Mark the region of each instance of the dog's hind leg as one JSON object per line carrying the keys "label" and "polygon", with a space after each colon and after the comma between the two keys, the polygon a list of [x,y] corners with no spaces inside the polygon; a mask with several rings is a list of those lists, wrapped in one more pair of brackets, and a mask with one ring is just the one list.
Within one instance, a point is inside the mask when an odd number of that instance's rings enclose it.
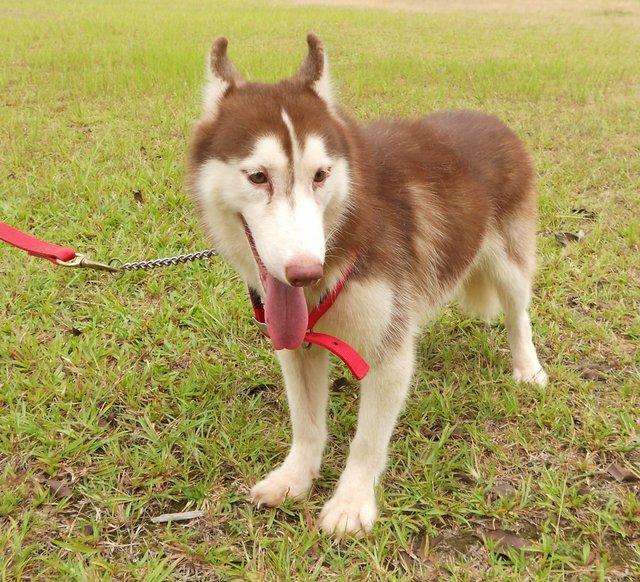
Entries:
{"label": "dog's hind leg", "polygon": [[414,369],[414,334],[407,333],[398,349],[386,354],[384,360],[372,366],[368,375],[362,382],[358,424],[346,465],[333,496],[325,505],[320,515],[319,525],[325,532],[352,533],[358,534],[370,531],[377,515],[375,484],[385,466],[388,446],[397,418],[405,399]]}
{"label": "dog's hind leg", "polygon": [[307,493],[318,474],[327,435],[326,422],[326,411],[328,395],[328,353],[323,349],[315,347],[309,349],[301,348],[294,351],[286,350],[279,351],[278,355],[283,373],[289,406],[293,432],[292,445],[288,455],[282,465],[269,474],[252,488],[252,500],[256,505],[275,506],[290,498],[302,497]]}
{"label": "dog's hind leg", "polygon": [[505,250],[503,258],[494,264],[491,275],[497,290],[499,299],[504,312],[505,326],[507,331],[513,363],[513,378],[519,381],[545,386],[549,378],[539,361],[532,339],[532,330],[528,310],[531,294],[531,279],[533,269],[526,264],[521,265],[509,257]]}

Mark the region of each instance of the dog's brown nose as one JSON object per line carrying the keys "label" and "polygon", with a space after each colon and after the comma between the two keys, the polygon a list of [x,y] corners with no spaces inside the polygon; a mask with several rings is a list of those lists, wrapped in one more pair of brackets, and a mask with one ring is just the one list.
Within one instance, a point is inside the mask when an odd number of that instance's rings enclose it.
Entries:
{"label": "dog's brown nose", "polygon": [[323,277],[323,265],[320,263],[315,263],[313,264],[291,264],[285,267],[285,275],[289,284],[295,287],[301,287],[311,285]]}

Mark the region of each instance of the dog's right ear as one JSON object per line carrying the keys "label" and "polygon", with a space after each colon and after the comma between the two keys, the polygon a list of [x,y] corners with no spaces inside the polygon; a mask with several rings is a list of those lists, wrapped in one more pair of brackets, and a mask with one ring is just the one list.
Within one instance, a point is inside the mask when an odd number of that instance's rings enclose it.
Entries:
{"label": "dog's right ear", "polygon": [[210,52],[208,71],[208,81],[204,91],[204,99],[203,108],[205,112],[214,115],[217,113],[218,107],[221,100],[226,93],[230,88],[242,85],[244,81],[239,73],[227,56],[227,51],[228,41],[225,37],[221,36],[214,41]]}

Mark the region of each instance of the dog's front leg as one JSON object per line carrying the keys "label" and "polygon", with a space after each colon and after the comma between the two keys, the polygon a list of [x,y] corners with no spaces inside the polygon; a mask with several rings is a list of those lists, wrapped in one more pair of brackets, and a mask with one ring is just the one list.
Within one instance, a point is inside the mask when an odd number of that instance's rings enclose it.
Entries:
{"label": "dog's front leg", "polygon": [[372,367],[368,375],[362,382],[358,426],[344,472],[339,480],[334,496],[325,505],[320,515],[320,527],[327,532],[359,534],[370,531],[377,515],[375,492],[376,482],[383,470],[386,462],[388,444],[406,396],[414,368],[414,338],[408,333],[399,349],[387,354],[383,360]]}
{"label": "dog's front leg", "polygon": [[290,452],[283,463],[252,488],[252,500],[257,505],[275,506],[290,498],[302,497],[308,492],[314,478],[318,476],[327,435],[326,422],[326,411],[328,395],[328,353],[323,349],[315,347],[309,349],[301,348],[293,351],[281,350],[278,354],[284,378],[290,412],[293,435]]}

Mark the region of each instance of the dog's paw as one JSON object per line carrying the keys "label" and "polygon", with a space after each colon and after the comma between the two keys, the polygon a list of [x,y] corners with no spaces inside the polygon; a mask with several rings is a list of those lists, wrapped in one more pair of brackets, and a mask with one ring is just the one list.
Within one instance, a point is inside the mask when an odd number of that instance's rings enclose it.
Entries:
{"label": "dog's paw", "polygon": [[519,382],[538,385],[539,387],[543,387],[547,385],[549,379],[547,374],[541,366],[534,369],[514,369],[513,376],[514,379]]}
{"label": "dog's paw", "polygon": [[374,493],[359,497],[336,495],[325,504],[319,516],[319,526],[325,533],[346,534],[361,536],[371,531],[377,515],[377,508]]}
{"label": "dog's paw", "polygon": [[251,499],[254,504],[259,507],[264,506],[272,507],[282,504],[286,499],[303,497],[309,490],[312,484],[313,477],[310,471],[305,474],[298,471],[294,471],[282,466],[269,474],[262,480],[257,483],[251,490]]}

